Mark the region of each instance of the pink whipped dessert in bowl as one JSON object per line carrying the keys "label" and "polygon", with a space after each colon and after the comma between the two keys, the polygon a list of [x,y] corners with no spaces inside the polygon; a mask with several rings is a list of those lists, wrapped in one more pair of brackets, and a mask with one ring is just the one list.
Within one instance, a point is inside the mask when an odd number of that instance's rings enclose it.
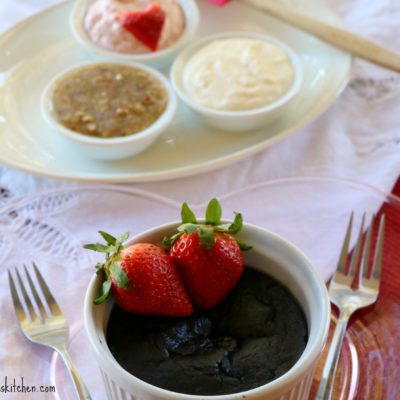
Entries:
{"label": "pink whipped dessert in bowl", "polygon": [[93,55],[118,61],[130,61],[162,66],[171,62],[174,56],[195,34],[199,19],[199,12],[195,0],[77,0],[72,10],[70,21],[71,28],[75,39]]}

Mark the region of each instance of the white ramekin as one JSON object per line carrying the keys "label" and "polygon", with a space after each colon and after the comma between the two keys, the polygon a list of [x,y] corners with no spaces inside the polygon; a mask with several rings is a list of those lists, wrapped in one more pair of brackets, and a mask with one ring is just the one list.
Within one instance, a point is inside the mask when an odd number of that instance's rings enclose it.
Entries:
{"label": "white ramekin", "polygon": [[[97,297],[101,285],[100,278],[96,275],[92,278],[87,291],[84,304],[84,317],[86,331],[102,374],[108,399],[113,400],[235,400],[243,399],[250,400],[307,400],[316,366],[326,340],[330,321],[330,306],[325,284],[318,272],[309,260],[300,250],[283,238],[271,232],[256,226],[245,224],[240,238],[254,247],[244,255],[246,264],[270,275],[285,285],[299,301],[306,315],[309,333],[307,345],[301,357],[290,370],[276,380],[252,390],[234,394],[214,396],[199,396],[177,393],[158,388],[135,377],[122,368],[113,357],[106,343],[105,331],[112,306],[112,300],[99,305],[93,305],[93,299]],[[175,231],[179,223],[175,222],[146,231],[132,239],[127,243],[144,242],[161,243],[163,237],[168,236]]]}
{"label": "white ramekin", "polygon": [[92,42],[84,28],[83,23],[88,7],[96,0],[76,0],[70,15],[70,25],[72,33],[77,42],[92,55],[98,57],[105,58],[116,61],[133,62],[139,62],[158,67],[166,66],[172,62],[176,54],[195,36],[199,22],[199,10],[195,0],[178,0],[185,17],[185,29],[181,36],[177,41],[167,48],[151,52],[140,54],[130,54],[113,51],[102,48]]}
{"label": "white ramekin", "polygon": [[[225,32],[205,37],[196,41],[184,49],[176,58],[172,66],[170,76],[173,87],[181,100],[190,107],[195,114],[197,114],[204,123],[218,129],[227,131],[240,132],[258,129],[279,117],[300,91],[303,81],[303,68],[301,60],[299,56],[292,48],[273,37],[264,34],[242,31],[235,32]],[[273,45],[283,50],[288,56],[293,68],[294,74],[294,80],[288,91],[282,96],[270,104],[258,108],[240,111],[231,111],[219,110],[200,104],[191,98],[189,94],[186,92],[183,80],[185,66],[189,59],[203,47],[218,39],[243,38],[260,40]]]}
{"label": "white ramekin", "polygon": [[[176,96],[167,78],[160,72],[148,66],[134,63],[112,62],[89,62],[74,66],[63,71],[53,78],[46,87],[41,98],[41,110],[44,118],[57,135],[58,134],[64,138],[81,153],[91,158],[103,160],[111,160],[124,158],[136,155],[148,148],[172,122],[176,112],[177,106],[177,101]],[[90,66],[101,65],[104,64],[121,65],[140,69],[147,72],[160,82],[162,86],[167,92],[168,100],[166,108],[159,118],[148,127],[141,131],[128,136],[111,138],[102,138],[94,137],[76,132],[62,125],[57,119],[52,110],[51,105],[54,91],[58,83],[71,73]]]}

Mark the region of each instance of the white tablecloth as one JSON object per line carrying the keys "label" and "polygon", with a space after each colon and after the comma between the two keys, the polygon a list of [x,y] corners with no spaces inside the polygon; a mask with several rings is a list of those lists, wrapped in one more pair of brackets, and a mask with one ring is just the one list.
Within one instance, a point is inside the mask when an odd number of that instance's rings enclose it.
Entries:
{"label": "white tablecloth", "polygon": [[[400,173],[400,75],[374,66],[358,59],[355,63],[350,83],[338,100],[319,118],[283,142],[253,157],[214,172],[172,181],[138,184],[136,186],[179,200],[204,201],[212,196],[219,195],[262,180],[299,175],[319,175],[343,177],[374,185],[389,192]],[[384,45],[400,53],[400,2],[396,0],[324,0],[343,18],[348,29]],[[0,186],[4,188],[7,198],[48,187],[59,186],[66,183],[40,178],[34,178],[27,174],[14,171],[6,167],[0,167]],[[0,32],[5,30],[14,23],[48,5],[55,3],[55,0],[0,0]]]}
{"label": "white tablecloth", "polygon": [[[320,117],[283,142],[251,158],[207,174],[165,182],[144,183],[131,185],[177,201],[185,200],[194,203],[203,203],[213,196],[219,196],[268,179],[307,175],[332,176],[356,180],[376,186],[389,192],[400,173],[400,75],[356,60],[350,83],[338,100]],[[400,0],[324,0],[342,16],[348,29],[400,52]],[[16,324],[7,324],[0,329],[0,371],[11,377],[20,377],[22,352],[28,360],[37,362],[37,369],[33,371],[27,363],[26,378],[30,374],[30,383],[50,383],[49,369],[51,352],[34,346],[29,346],[20,333]],[[35,177],[0,166],[0,205],[15,197],[48,188],[71,184]],[[0,0],[0,32],[25,17],[57,1],[53,0]],[[78,301],[72,289],[60,281],[57,268],[44,271],[52,278],[52,287],[59,287],[58,298],[73,325],[77,309],[70,300]],[[53,207],[61,214],[63,203],[57,199],[34,212],[32,207],[29,212],[39,219],[45,228],[42,233],[51,228]],[[15,321],[7,290],[5,269],[2,274],[0,312],[4,321]],[[252,208],[254,215],[262,212],[263,202],[247,197],[243,193],[240,198],[243,208]],[[48,252],[48,244],[44,240],[40,248],[33,242],[29,248],[21,252],[21,257],[32,251]],[[87,381],[94,379],[92,366],[79,364]],[[3,395],[0,391],[0,399],[28,399],[17,394]],[[78,289],[79,299],[83,297],[86,282],[80,281]],[[79,244],[74,242],[74,246],[64,248],[69,257]],[[29,235],[24,218],[22,226],[22,234]],[[31,398],[54,399],[52,395],[43,395]],[[324,199],[324,193],[316,193],[314,199]],[[157,219],[157,211],[153,209],[149,218]],[[9,260],[17,262],[19,254],[14,254]],[[84,340],[84,334],[79,330],[77,337]],[[79,235],[72,235],[75,241],[83,235],[82,231]],[[65,227],[56,224],[56,228],[64,232]],[[46,260],[44,254],[40,261],[46,266]],[[71,199],[67,196],[63,199],[68,205]],[[13,220],[8,214],[8,220],[15,224],[18,219]],[[318,215],[312,214],[313,221],[318,221]],[[331,246],[333,242],[327,239],[326,244]],[[29,240],[25,235],[17,239]],[[335,196],[334,191],[330,191],[328,196]],[[358,202],[356,194],[352,202]],[[51,256],[47,262],[51,264]],[[144,213],[141,218],[146,220]],[[68,275],[72,282],[73,276]],[[5,383],[0,380],[0,386]]]}

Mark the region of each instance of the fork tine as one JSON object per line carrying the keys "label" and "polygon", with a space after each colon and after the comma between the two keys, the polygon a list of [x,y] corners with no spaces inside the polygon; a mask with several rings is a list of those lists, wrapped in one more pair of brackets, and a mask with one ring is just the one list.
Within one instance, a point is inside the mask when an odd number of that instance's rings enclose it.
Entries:
{"label": "fork tine", "polygon": [[370,254],[371,242],[373,226],[375,221],[375,216],[372,216],[371,221],[369,227],[367,231],[367,235],[365,240],[362,258],[362,261],[361,266],[359,272],[359,284],[361,283],[363,279],[367,279],[368,277],[369,268],[368,267],[370,258]]}
{"label": "fork tine", "polygon": [[42,302],[33,282],[26,266],[27,265],[24,265],[24,269],[28,282],[29,285],[35,301],[39,309],[41,315],[43,319],[47,319],[45,318],[48,317],[48,314],[44,307]]}
{"label": "fork tine", "polygon": [[354,212],[352,212],[349,221],[344,241],[342,247],[340,256],[338,262],[336,273],[342,274],[344,275],[345,274],[346,264],[347,257],[350,243],[350,239],[351,235],[353,220]]}
{"label": "fork tine", "polygon": [[8,274],[9,284],[10,289],[13,303],[17,318],[19,321],[21,325],[23,325],[29,322],[29,319],[20,301],[19,295],[18,295],[14,281],[14,279],[11,274],[10,270],[8,270]]}
{"label": "fork tine", "polygon": [[363,234],[364,227],[366,214],[364,213],[362,217],[362,219],[358,237],[357,242],[352,255],[351,260],[349,271],[349,275],[350,277],[354,277],[357,271],[357,266],[359,265],[361,253],[361,248],[362,244]]}
{"label": "fork tine", "polygon": [[61,315],[62,315],[62,313],[56,301],[51,293],[38,268],[34,262],[32,262],[33,267],[40,287],[44,296],[45,300],[46,300],[51,311],[54,316]]}
{"label": "fork tine", "polygon": [[23,283],[20,275],[18,269],[15,269],[15,271],[17,278],[18,283],[21,290],[24,301],[27,306],[30,315],[33,322],[39,322],[39,319],[37,314],[33,306],[30,298],[27,292]]}
{"label": "fork tine", "polygon": [[384,214],[383,214],[380,219],[379,229],[378,231],[377,242],[372,269],[372,274],[371,278],[378,280],[378,286],[380,279],[381,275],[382,263],[383,248],[384,238],[385,218]]}

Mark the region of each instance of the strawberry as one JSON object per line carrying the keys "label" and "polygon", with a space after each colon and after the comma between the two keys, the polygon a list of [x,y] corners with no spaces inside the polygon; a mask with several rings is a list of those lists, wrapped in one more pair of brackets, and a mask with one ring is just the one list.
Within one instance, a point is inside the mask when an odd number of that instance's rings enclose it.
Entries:
{"label": "strawberry", "polygon": [[182,225],[178,227],[178,233],[163,242],[170,247],[169,255],[178,267],[179,272],[190,295],[194,305],[201,309],[210,309],[221,301],[234,287],[242,275],[244,264],[242,249],[246,250],[250,248],[236,239],[232,236],[240,231],[243,223],[241,214],[236,213],[233,223],[227,224],[220,224],[222,212],[221,207],[216,199],[212,199],[207,207],[205,223],[198,223],[195,216],[185,202],[182,207]]}
{"label": "strawberry", "polygon": [[123,27],[133,35],[140,41],[146,45],[150,50],[155,51],[157,47],[165,20],[165,13],[158,3],[154,3],[148,7],[145,11],[130,11],[122,13],[116,19],[121,23]]}
{"label": "strawberry", "polygon": [[188,316],[192,314],[192,304],[177,271],[176,267],[164,249],[154,244],[142,243],[137,243],[124,248],[122,243],[127,239],[128,233],[118,239],[104,232],[99,232],[106,241],[106,245],[99,243],[85,245],[83,248],[106,253],[106,262],[97,264],[97,274],[102,274],[104,278],[101,294],[93,303],[100,304],[111,294],[117,304],[127,312],[146,315],[161,316]]}

